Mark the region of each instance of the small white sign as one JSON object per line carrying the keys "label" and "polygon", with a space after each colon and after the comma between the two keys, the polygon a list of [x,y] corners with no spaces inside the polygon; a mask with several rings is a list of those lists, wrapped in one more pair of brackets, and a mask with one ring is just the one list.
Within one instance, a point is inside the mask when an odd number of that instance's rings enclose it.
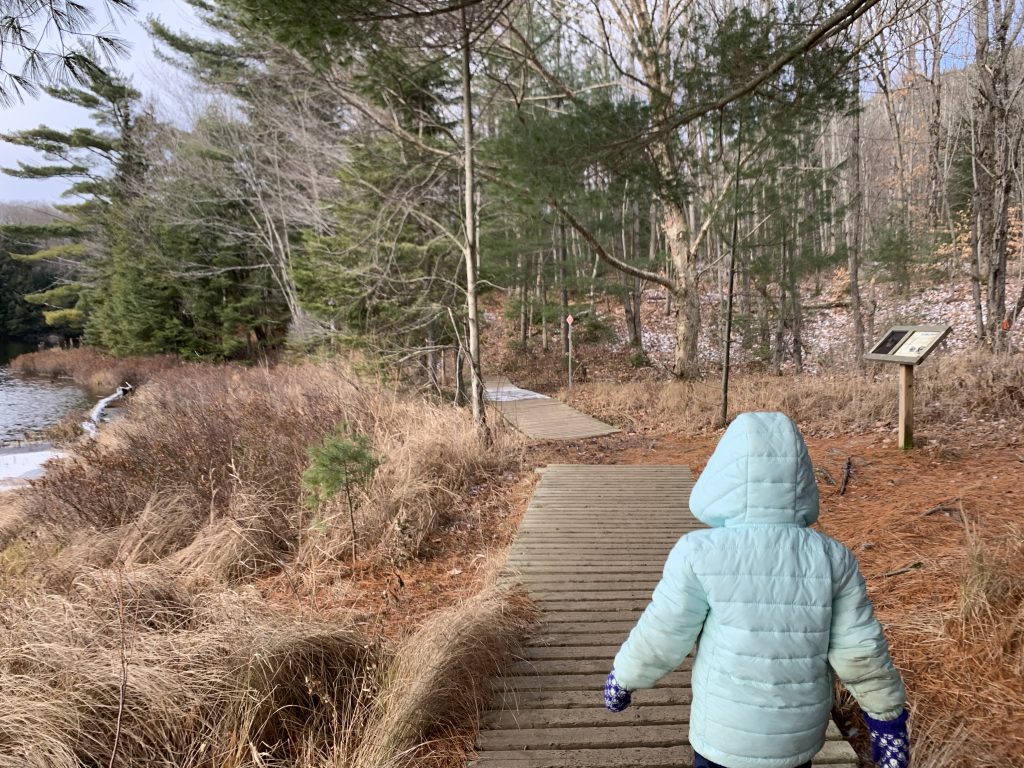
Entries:
{"label": "small white sign", "polygon": [[574,318],[571,314],[566,317],[566,321],[568,325],[572,326],[574,322]]}

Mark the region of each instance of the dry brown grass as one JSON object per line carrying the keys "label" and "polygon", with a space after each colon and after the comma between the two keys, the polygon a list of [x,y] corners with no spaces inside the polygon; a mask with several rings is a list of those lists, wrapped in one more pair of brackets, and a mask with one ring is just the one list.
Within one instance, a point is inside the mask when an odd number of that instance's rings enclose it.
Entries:
{"label": "dry brown grass", "polygon": [[308,365],[267,370],[222,368],[175,370],[160,375],[133,397],[124,419],[41,479],[22,495],[27,516],[69,548],[53,565],[72,579],[75,564],[85,568],[160,562],[197,585],[247,580],[292,562],[305,569],[349,557],[351,537],[345,498],[335,498],[309,509],[302,477],[310,461],[308,451],[342,426],[367,436],[381,463],[370,482],[354,492],[359,556],[395,562],[422,553],[428,536],[463,511],[468,489],[517,464],[520,442],[500,428],[491,444],[484,444],[466,413],[353,378],[344,368]]}
{"label": "dry brown grass", "polygon": [[335,617],[331,622],[268,609],[248,590],[196,594],[169,575],[151,570],[141,573],[101,571],[79,579],[67,597],[26,588],[0,601],[0,765],[80,768],[84,765],[107,765],[116,749],[116,765],[184,768],[331,765],[376,768],[418,765],[417,759],[470,728],[486,701],[488,679],[510,658],[530,620],[527,604],[510,592],[491,588],[460,606],[434,616],[397,646],[386,646],[351,618]]}
{"label": "dry brown grass", "polygon": [[[897,412],[896,366],[878,366],[865,375],[807,376],[776,377],[762,374],[744,374],[733,377],[730,388],[730,414],[766,410],[786,412],[811,434],[837,434],[868,431],[881,424],[895,423]],[[1024,355],[994,357],[984,353],[932,359],[916,371],[916,422],[923,426],[954,423],[962,421],[1013,419],[1019,422],[1024,415]],[[597,383],[578,386],[571,395],[572,401],[591,414],[630,429],[673,431],[688,434],[704,434],[717,428],[720,408],[720,381],[709,380],[693,382],[661,382]]]}
{"label": "dry brown grass", "polygon": [[957,581],[953,596],[942,595],[945,590],[929,587],[927,573],[919,584],[886,584],[887,600],[904,603],[900,612],[886,611],[886,623],[897,662],[906,670],[912,697],[916,764],[945,768],[995,768],[1019,764],[1024,755],[1024,617],[1024,540],[1019,531],[1008,533],[998,541],[984,540],[972,531],[967,534],[960,557],[948,563]]}
{"label": "dry brown grass", "polygon": [[221,595],[204,605],[202,596],[190,595],[171,580],[111,573],[81,585],[72,599],[37,592],[3,604],[0,627],[0,764],[61,766],[108,765],[117,741],[117,765],[237,766],[293,764],[309,744],[345,729],[373,674],[374,648],[349,624],[269,613],[244,594]]}
{"label": "dry brown grass", "polygon": [[[428,558],[448,538],[487,552],[482,539],[449,533],[446,527],[471,529],[479,521],[473,495],[485,484],[518,468],[521,444],[500,429],[485,443],[464,412],[353,377],[344,367],[308,365],[267,370],[190,366],[160,371],[133,398],[124,417],[26,489],[0,499],[0,766],[107,766],[116,751],[116,765],[188,768],[309,768],[326,765],[415,765],[410,754],[434,754],[438,743],[463,745],[485,694],[487,681],[525,632],[528,611],[519,597],[491,588],[473,598],[478,579],[433,584],[434,606],[465,596],[464,605],[431,618],[401,642],[393,641],[403,611],[420,617],[430,611],[419,605],[376,607],[359,614],[337,604],[324,610],[316,595],[357,593],[368,583],[412,557]],[[337,498],[310,507],[302,478],[314,447],[342,426],[368,438],[381,466],[355,496],[360,563],[349,563],[350,528]],[[446,765],[459,764],[456,749]]]}
{"label": "dry brown grass", "polygon": [[92,392],[110,393],[126,380],[134,386],[144,383],[155,375],[185,365],[179,358],[167,355],[142,358],[116,358],[90,348],[51,349],[25,354],[14,359],[9,366],[23,375],[35,375],[53,377],[68,377]]}
{"label": "dry brown grass", "polygon": [[454,608],[434,614],[416,631],[399,644],[383,672],[381,692],[373,704],[371,721],[351,764],[352,768],[410,768],[421,764],[431,753],[444,752],[444,740],[458,737],[460,730],[479,721],[489,698],[488,681],[511,660],[531,622],[532,610],[528,604],[506,589],[490,588]]}

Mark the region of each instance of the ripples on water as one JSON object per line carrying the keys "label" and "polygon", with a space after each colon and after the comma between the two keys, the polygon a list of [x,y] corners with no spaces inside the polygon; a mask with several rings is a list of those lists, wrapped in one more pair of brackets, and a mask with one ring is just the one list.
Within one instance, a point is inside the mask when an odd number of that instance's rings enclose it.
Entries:
{"label": "ripples on water", "polygon": [[71,381],[15,377],[7,366],[0,366],[0,446],[22,440],[27,433],[44,429],[57,423],[73,410],[87,408],[92,401],[85,392]]}

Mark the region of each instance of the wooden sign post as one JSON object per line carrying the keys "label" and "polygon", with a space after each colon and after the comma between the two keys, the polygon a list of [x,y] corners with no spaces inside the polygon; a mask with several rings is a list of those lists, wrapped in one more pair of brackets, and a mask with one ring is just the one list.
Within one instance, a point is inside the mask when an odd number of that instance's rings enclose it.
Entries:
{"label": "wooden sign post", "polygon": [[574,321],[574,317],[570,314],[566,318],[565,322],[567,323],[568,329],[567,337],[568,341],[568,389],[571,390],[573,374],[573,338],[572,333]]}
{"label": "wooden sign post", "polygon": [[948,324],[939,326],[895,326],[889,329],[864,358],[865,360],[900,364],[898,423],[899,421],[898,444],[901,449],[906,450],[913,448],[913,406],[914,368],[922,362],[953,329]]}
{"label": "wooden sign post", "polygon": [[913,404],[914,396],[913,391],[914,365],[901,364],[899,380],[900,385],[899,394],[899,410],[898,419],[899,423],[898,440],[898,448],[905,450],[913,449]]}

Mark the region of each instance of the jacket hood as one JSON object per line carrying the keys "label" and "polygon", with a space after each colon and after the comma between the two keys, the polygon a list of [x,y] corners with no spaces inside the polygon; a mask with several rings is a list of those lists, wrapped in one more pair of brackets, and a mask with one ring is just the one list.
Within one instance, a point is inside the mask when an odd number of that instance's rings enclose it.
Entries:
{"label": "jacket hood", "polygon": [[766,412],[740,414],[727,429],[691,492],[689,504],[693,515],[711,527],[765,524],[791,524],[807,526],[818,520],[819,496],[811,462],[804,440],[793,421],[783,413]]}

